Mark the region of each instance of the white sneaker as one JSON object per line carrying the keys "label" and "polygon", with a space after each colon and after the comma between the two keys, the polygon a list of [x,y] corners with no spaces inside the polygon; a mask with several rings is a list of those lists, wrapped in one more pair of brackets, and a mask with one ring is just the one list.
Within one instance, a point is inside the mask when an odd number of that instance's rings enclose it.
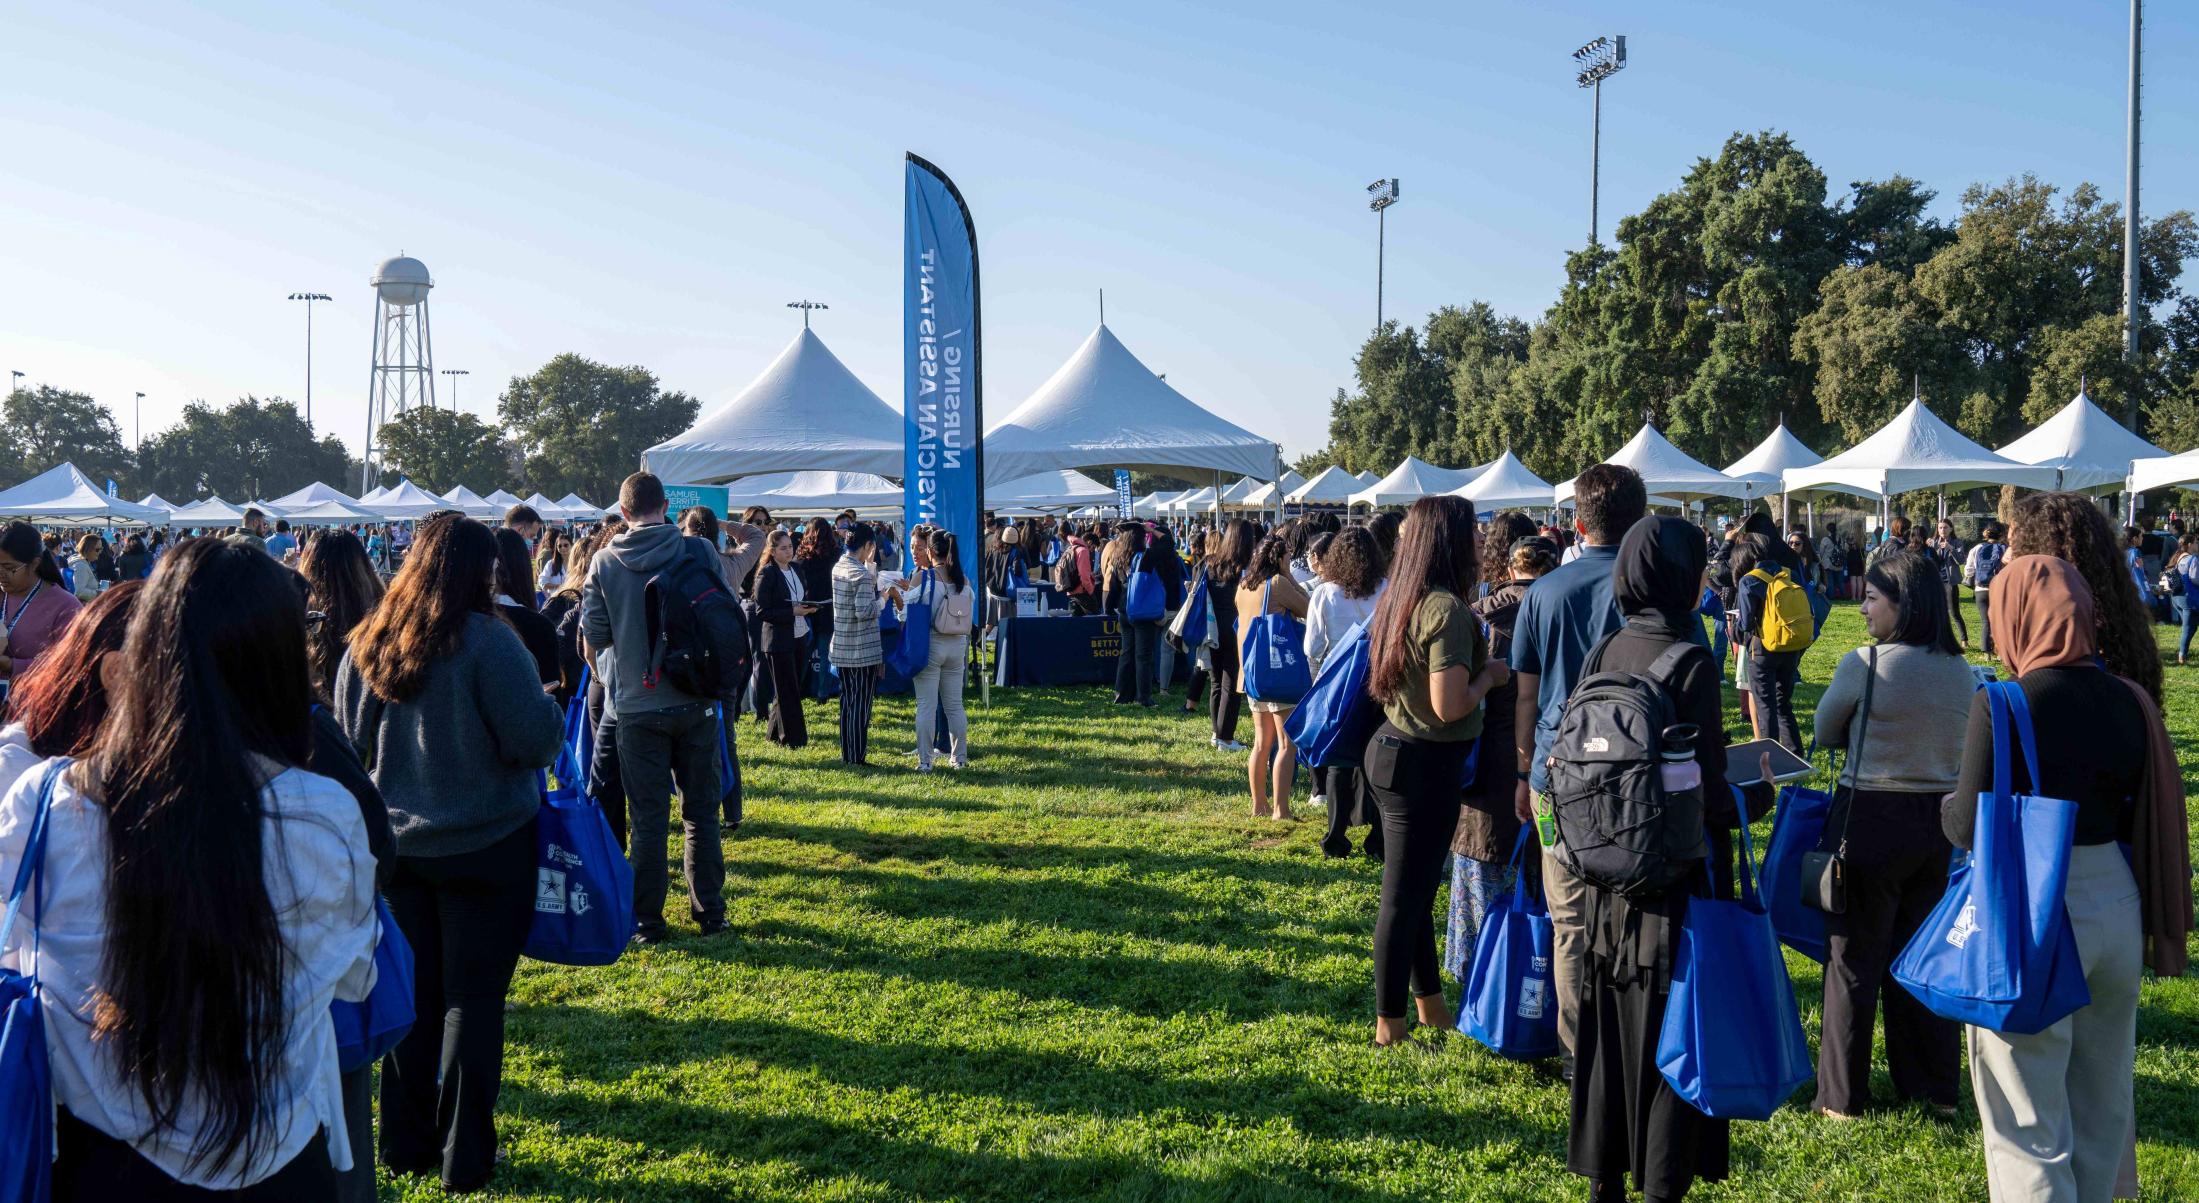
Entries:
{"label": "white sneaker", "polygon": [[1326,796],[1322,794],[1314,794],[1310,800],[1310,805],[1314,808],[1326,811],[1328,805]]}
{"label": "white sneaker", "polygon": [[1223,740],[1218,738],[1213,741],[1213,747],[1219,750],[1232,752],[1247,751],[1247,745],[1234,740]]}

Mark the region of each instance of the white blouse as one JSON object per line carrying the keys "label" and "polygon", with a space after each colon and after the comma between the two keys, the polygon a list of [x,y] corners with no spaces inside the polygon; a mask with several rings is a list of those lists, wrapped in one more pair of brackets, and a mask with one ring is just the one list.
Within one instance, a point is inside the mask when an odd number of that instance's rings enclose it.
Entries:
{"label": "white blouse", "polygon": [[[137,1090],[117,1075],[112,1060],[94,1045],[92,1019],[102,974],[108,883],[105,814],[64,778],[53,791],[45,852],[43,906],[35,945],[29,903],[0,953],[0,962],[38,973],[55,1100],[81,1121],[124,1142],[180,1182],[216,1191],[237,1190],[265,1179],[294,1159],[320,1129],[335,1169],[352,1167],[330,1002],[362,1000],[372,987],[378,927],[372,858],[357,801],[336,781],[291,767],[276,774],[262,791],[265,882],[286,954],[285,1021],[278,1068],[270,1085],[271,1137],[249,1163],[187,1167],[191,1149],[206,1125],[203,1107],[186,1100],[177,1127],[155,1134]],[[26,848],[44,775],[43,763],[20,774],[0,801],[0,888],[11,885]]]}
{"label": "white blouse", "polygon": [[[788,587],[792,605],[798,606],[806,603],[807,599],[801,576],[789,566],[781,566],[777,569],[782,575]],[[796,639],[808,637],[810,631],[809,619],[797,613],[793,629]]]}

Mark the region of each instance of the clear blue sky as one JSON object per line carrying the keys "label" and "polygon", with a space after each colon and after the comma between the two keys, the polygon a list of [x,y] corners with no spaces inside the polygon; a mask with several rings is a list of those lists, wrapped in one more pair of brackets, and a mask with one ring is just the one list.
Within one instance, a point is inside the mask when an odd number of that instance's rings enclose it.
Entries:
{"label": "clear blue sky", "polygon": [[[1571,80],[1570,48],[1598,33],[1627,33],[1632,63],[1605,94],[1603,229],[1637,208],[1735,129],[1787,129],[1834,182],[1906,172],[1937,189],[1946,215],[1966,184],[2031,171],[2063,187],[2087,179],[2122,198],[2127,5],[2113,0],[1854,0],[1834,6],[1753,2],[1193,5],[619,4],[80,5],[4,1],[0,14],[0,368],[93,393],[130,425],[130,393],[145,390],[145,429],[165,427],[189,399],[303,393],[303,314],[284,295],[305,288],[335,295],[317,314],[315,414],[356,448],[362,436],[374,265],[402,248],[431,267],[437,366],[470,369],[460,400],[485,413],[505,380],[563,351],[648,367],[713,408],[757,373],[797,330],[796,297],[829,302],[816,328],[862,379],[898,406],[901,156],[914,149],[952,173],[975,212],[984,263],[987,413],[1004,416],[1090,332],[1104,287],[1111,328],[1193,399],[1302,453],[1325,442],[1327,404],[1373,320],[1375,225],[1361,189],[1378,176],[1403,180],[1389,235],[1387,313],[1417,321],[1442,304],[1480,298],[1527,317],[1544,309],[1586,232],[1590,106]],[[2192,62],[2199,57],[2199,11],[2159,0],[2149,7],[2146,210],[2199,205]]]}

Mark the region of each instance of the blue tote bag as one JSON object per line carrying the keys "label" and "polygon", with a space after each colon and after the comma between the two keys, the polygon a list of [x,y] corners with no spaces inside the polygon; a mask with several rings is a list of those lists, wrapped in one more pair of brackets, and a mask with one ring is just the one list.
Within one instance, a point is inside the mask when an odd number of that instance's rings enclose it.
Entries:
{"label": "blue tote bag", "polygon": [[[932,628],[933,592],[936,588],[932,572],[927,569],[921,573],[915,598],[904,602],[906,614],[901,623],[901,637],[884,659],[885,670],[889,673],[913,680],[928,664]],[[891,612],[888,606],[882,613]]]}
{"label": "blue tote bag", "polygon": [[593,670],[584,665],[577,689],[567,706],[563,737],[550,772],[560,786],[585,787],[588,769],[593,760],[594,728],[588,717],[587,698]]}
{"label": "blue tote bag", "polygon": [[1125,583],[1124,617],[1129,621],[1158,621],[1166,614],[1166,589],[1158,575],[1143,573],[1142,568],[1143,553],[1134,556]]}
{"label": "blue tote bag", "polygon": [[1457,1027],[1501,1056],[1515,1060],[1535,1060],[1559,1055],[1562,1051],[1557,1028],[1558,1010],[1551,974],[1553,929],[1539,888],[1532,888],[1522,867],[1524,852],[1534,832],[1533,824],[1525,824],[1510,861],[1515,874],[1513,888],[1494,900],[1477,938],[1457,1019]]}
{"label": "blue tote bag", "polygon": [[1268,612],[1267,607],[1272,581],[1262,587],[1260,598],[1261,612],[1247,623],[1241,662],[1245,692],[1253,700],[1295,704],[1301,702],[1311,687],[1311,672],[1304,653],[1304,622],[1286,612]]}
{"label": "blue tote bag", "polygon": [[359,1002],[333,1001],[330,1013],[337,1036],[340,1070],[348,1073],[374,1063],[396,1046],[413,1027],[416,1019],[414,1003],[415,968],[414,955],[384,900],[376,898],[380,932],[374,956],[376,980],[367,998]]}
{"label": "blue tote bag", "polygon": [[1206,642],[1209,614],[1209,594],[1206,574],[1202,570],[1195,579],[1190,596],[1171,624],[1170,632],[1185,650],[1193,652]]}
{"label": "blue tote bag", "polygon": [[1748,829],[1739,828],[1740,900],[1691,897],[1674,943],[1667,1007],[1655,1054],[1659,1071],[1674,1093],[1704,1114],[1721,1119],[1764,1120],[1815,1074],[1788,973],[1768,915],[1759,901]]}
{"label": "blue tote bag", "polygon": [[[50,1068],[36,973],[0,968],[0,1135],[0,1203],[48,1203],[54,1136]],[[32,897],[32,964],[35,970],[39,940],[39,910],[42,904],[43,862],[54,783],[72,761],[59,757],[49,763],[39,787],[35,813],[23,858],[9,893],[4,922],[0,922],[0,946],[6,946],[26,896]]]}
{"label": "blue tote bag", "polygon": [[[1779,942],[1821,964],[1828,958],[1826,928],[1823,913],[1802,903],[1802,856],[1818,847],[1833,807],[1832,793],[1795,784],[1781,788],[1762,870],[1763,898]],[[1837,783],[1840,764],[1836,754],[1827,753]]]}
{"label": "blue tote bag", "polygon": [[1330,650],[1318,677],[1285,721],[1285,734],[1297,749],[1301,760],[1310,767],[1350,766],[1361,763],[1367,743],[1384,718],[1382,710],[1366,692],[1371,656],[1364,624],[1354,624]]}
{"label": "blue tote bag", "polygon": [[552,791],[545,787],[537,821],[538,877],[534,919],[523,952],[532,959],[561,964],[586,966],[613,964],[623,952],[634,929],[632,872],[598,804],[580,789],[568,787]]}
{"label": "blue tote bag", "polygon": [[1892,966],[1892,976],[1934,1013],[1946,1019],[2005,1033],[2036,1034],[2091,1001],[2064,899],[2076,808],[2070,801],[2013,792],[2010,738],[2021,744],[2034,789],[2039,780],[2031,718],[2019,683],[2000,682],[1987,686],[1994,741],[1993,791],[1978,798],[1972,851],[1953,859],[1946,893]]}

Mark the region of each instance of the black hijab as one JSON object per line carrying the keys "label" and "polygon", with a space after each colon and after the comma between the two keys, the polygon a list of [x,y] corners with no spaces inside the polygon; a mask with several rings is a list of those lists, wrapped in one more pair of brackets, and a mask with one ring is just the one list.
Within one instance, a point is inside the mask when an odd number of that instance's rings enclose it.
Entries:
{"label": "black hijab", "polygon": [[1613,570],[1614,597],[1623,615],[1657,618],[1675,634],[1683,633],[1699,606],[1707,557],[1706,537],[1701,529],[1681,518],[1647,515],[1627,531],[1620,544]]}

